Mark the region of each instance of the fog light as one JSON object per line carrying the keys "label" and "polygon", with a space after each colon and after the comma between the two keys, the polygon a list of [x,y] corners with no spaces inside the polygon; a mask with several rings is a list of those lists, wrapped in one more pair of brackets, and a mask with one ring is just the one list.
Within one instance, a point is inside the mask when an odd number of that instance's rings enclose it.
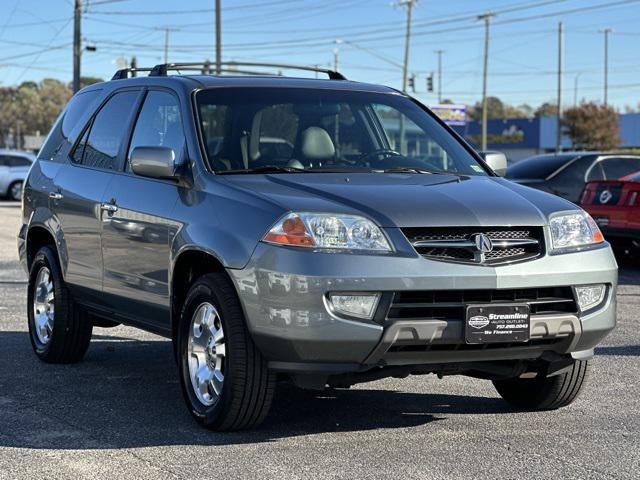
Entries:
{"label": "fog light", "polygon": [[579,306],[581,311],[586,311],[600,304],[604,298],[606,290],[606,286],[602,284],[592,285],[575,287]]}
{"label": "fog light", "polygon": [[373,319],[380,295],[377,293],[355,294],[334,293],[329,295],[329,301],[334,312],[342,315],[366,319]]}

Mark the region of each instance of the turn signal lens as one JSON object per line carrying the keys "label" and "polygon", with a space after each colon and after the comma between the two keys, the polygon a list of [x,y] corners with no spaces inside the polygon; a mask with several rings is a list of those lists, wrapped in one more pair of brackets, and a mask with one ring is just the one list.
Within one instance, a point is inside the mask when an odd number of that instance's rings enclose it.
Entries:
{"label": "turn signal lens", "polygon": [[315,241],[308,231],[304,223],[300,217],[295,214],[290,214],[277,222],[265,236],[264,241],[277,244],[301,246],[308,247],[316,247]]}

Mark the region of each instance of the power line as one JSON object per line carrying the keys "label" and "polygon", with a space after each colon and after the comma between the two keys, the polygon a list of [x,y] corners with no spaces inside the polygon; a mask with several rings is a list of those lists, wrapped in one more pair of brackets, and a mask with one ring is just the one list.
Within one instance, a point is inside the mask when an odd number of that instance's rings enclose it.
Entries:
{"label": "power line", "polygon": [[[180,10],[132,11],[123,10],[119,11],[93,11],[90,13],[97,15],[111,15],[115,16],[120,15],[124,16],[133,15],[153,16],[162,15],[182,15],[208,13],[214,13],[215,9],[213,8],[202,8],[204,9]],[[242,10],[248,8],[260,8],[295,3],[299,3],[299,0],[276,0],[265,2],[230,6],[221,8],[225,11]]]}

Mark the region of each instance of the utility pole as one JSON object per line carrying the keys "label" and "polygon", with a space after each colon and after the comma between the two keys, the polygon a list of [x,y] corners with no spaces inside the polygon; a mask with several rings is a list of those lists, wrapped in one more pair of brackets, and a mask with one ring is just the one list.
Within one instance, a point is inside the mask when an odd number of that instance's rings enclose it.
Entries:
{"label": "utility pole", "polygon": [[73,94],[80,90],[80,84],[81,52],[81,0],[75,0],[74,5],[74,23],[73,46]]}
{"label": "utility pole", "polygon": [[442,55],[444,52],[444,50],[436,50],[435,52],[438,56],[438,103],[441,104],[442,102]]}
{"label": "utility pole", "polygon": [[610,28],[606,28],[601,31],[604,35],[604,105],[607,106],[608,104],[608,71],[609,67],[608,63],[609,63],[608,59],[609,43],[609,34],[614,31]]}
{"label": "utility pole", "polygon": [[558,25],[558,63],[557,108],[557,125],[556,148],[556,153],[560,153],[562,149],[562,92],[563,58],[564,39],[563,38],[563,22],[561,21]]}
{"label": "utility pole", "polygon": [[222,50],[221,41],[221,0],[215,0],[215,20],[216,30],[215,34],[216,44],[216,74],[219,75],[221,74],[222,61],[221,54]]}
{"label": "utility pole", "polygon": [[487,149],[487,90],[488,68],[489,46],[490,19],[496,15],[490,11],[485,14],[478,16],[478,20],[483,20],[485,25],[484,44],[484,53],[483,76],[482,110],[482,125],[481,146],[481,150],[484,151]]}
{"label": "utility pole", "polygon": [[410,40],[411,35],[412,13],[413,8],[415,0],[403,0],[398,4],[401,6],[407,6],[406,34],[405,32],[405,46],[404,53],[403,70],[402,91],[406,92],[408,80],[408,66],[409,62]]}
{"label": "utility pole", "polygon": [[574,82],[574,107],[576,107],[578,103],[578,94],[579,78],[582,73],[583,72],[580,72],[575,75]]}
{"label": "utility pole", "polygon": [[338,49],[337,47],[333,49],[334,62],[333,63],[333,70],[337,72],[339,68],[339,47]]}
{"label": "utility pole", "polygon": [[168,62],[168,53],[169,37],[169,33],[170,29],[167,27],[163,30],[165,31],[164,42],[164,63],[167,64]]}
{"label": "utility pole", "polygon": [[[405,36],[405,44],[403,64],[403,68],[402,91],[406,93],[408,82],[408,70],[412,19],[412,12],[414,4],[417,0],[401,0],[398,5],[407,7],[406,31]],[[401,113],[399,120],[399,131],[400,153],[405,154],[407,153],[405,126],[405,120],[403,115]]]}

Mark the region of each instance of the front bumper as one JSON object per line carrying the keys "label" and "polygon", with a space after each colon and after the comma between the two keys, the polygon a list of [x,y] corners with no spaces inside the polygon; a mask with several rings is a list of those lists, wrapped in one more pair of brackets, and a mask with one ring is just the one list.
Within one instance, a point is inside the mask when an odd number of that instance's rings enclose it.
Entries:
{"label": "front bumper", "polygon": [[[617,265],[609,246],[581,252],[544,257],[523,263],[495,267],[438,262],[408,252],[375,256],[346,253],[324,253],[269,245],[260,243],[247,267],[241,270],[228,270],[238,290],[252,338],[275,370],[306,373],[360,371],[378,365],[409,365],[537,358],[547,351],[585,357],[615,327],[616,315]],[[464,343],[463,318],[445,321],[426,318],[388,322],[384,320],[368,321],[340,318],[326,309],[324,298],[328,292],[387,292],[431,290],[516,289],[582,285],[593,283],[609,283],[608,297],[599,309],[586,315],[566,314],[531,316],[531,342],[515,346],[494,345],[489,348],[475,348]],[[397,350],[397,346],[413,346],[418,348]]]}

